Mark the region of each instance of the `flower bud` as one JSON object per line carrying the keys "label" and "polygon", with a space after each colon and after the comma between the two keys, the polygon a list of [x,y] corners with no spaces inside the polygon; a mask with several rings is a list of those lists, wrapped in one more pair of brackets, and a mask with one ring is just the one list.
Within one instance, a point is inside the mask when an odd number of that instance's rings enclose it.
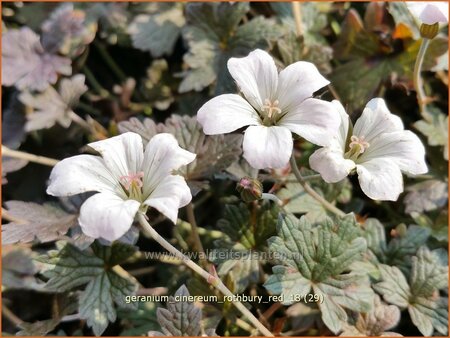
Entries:
{"label": "flower bud", "polygon": [[262,184],[256,179],[255,179],[248,177],[243,177],[238,183],[236,187],[237,190],[241,195],[242,200],[248,203],[257,200],[261,199],[263,190]]}
{"label": "flower bud", "polygon": [[432,39],[438,34],[439,30],[439,23],[435,22],[437,23],[431,24],[427,24],[423,23],[420,27],[420,33],[423,38]]}

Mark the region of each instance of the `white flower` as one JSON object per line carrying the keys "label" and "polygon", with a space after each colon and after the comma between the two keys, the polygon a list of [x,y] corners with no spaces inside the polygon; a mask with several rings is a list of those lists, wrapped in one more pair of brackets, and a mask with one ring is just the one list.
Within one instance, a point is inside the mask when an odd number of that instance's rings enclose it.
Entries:
{"label": "white flower", "polygon": [[418,137],[410,131],[405,130],[401,119],[397,116],[390,113],[383,99],[375,98],[368,103],[360,117],[352,128],[347,114],[341,104],[337,101],[333,101],[341,115],[341,124],[338,134],[334,135],[332,144],[314,152],[309,160],[311,168],[320,173],[323,179],[329,183],[337,182],[343,179],[355,169],[357,173],[362,190],[366,195],[375,200],[397,200],[399,195],[403,190],[402,172],[413,175],[427,173],[427,167],[425,163],[425,149]]}
{"label": "white flower", "polygon": [[279,73],[271,56],[262,50],[255,50],[246,57],[240,58],[231,58],[228,62],[228,69],[244,96],[233,94],[224,94],[211,99],[200,108],[197,115],[197,119],[202,126],[205,134],[211,135],[228,133],[245,126],[249,126],[245,132],[243,144],[244,156],[251,166],[258,169],[267,168],[282,168],[288,163],[293,147],[292,132],[301,136],[312,143],[324,146],[329,143],[329,134],[335,132],[339,125],[339,116],[331,103],[310,97],[313,93],[329,83],[311,62],[297,62],[288,66]]}
{"label": "white flower", "polygon": [[172,175],[173,171],[193,161],[196,155],[179,147],[176,140],[171,134],[163,133],[154,136],[147,145],[144,151],[141,137],[135,133],[129,132],[118,136],[89,144],[89,146],[100,153],[102,157],[91,155],[80,155],[64,159],[55,166],[50,175],[50,184],[47,190],[48,194],[56,196],[68,196],[90,191],[98,192],[83,203],[80,212],[79,222],[84,234],[94,238],[103,238],[110,241],[118,239],[129,230],[138,211],[145,212],[148,207],[153,207],[166,216],[175,223],[177,219],[178,209],[188,204],[192,198],[190,190],[182,176]]}
{"label": "white flower", "polygon": [[431,25],[439,22],[446,23],[448,22],[449,5],[447,1],[437,2],[420,2],[413,1],[407,3],[408,8],[413,15],[425,24]]}

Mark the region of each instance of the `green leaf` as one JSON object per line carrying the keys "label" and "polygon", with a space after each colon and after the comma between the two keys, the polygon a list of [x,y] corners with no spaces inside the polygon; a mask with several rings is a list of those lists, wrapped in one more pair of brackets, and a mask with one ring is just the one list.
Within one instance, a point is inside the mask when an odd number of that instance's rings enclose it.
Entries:
{"label": "green leaf", "polygon": [[448,184],[442,181],[434,179],[430,179],[410,186],[406,188],[407,194],[404,198],[405,212],[410,214],[414,212],[422,212],[431,211],[445,206],[448,200]]}
{"label": "green leaf", "polygon": [[423,335],[428,336],[432,335],[434,329],[445,336],[448,332],[448,311],[447,307],[448,299],[439,295],[439,290],[448,288],[448,265],[446,253],[439,250],[431,251],[427,247],[422,247],[413,259],[412,269],[409,286],[402,272],[396,267],[381,265],[380,269],[382,276],[382,281],[374,286],[375,290],[381,294],[387,302],[394,304],[402,308],[408,308],[409,313],[413,322],[418,328]]}
{"label": "green leaf", "polygon": [[342,273],[349,270],[352,263],[360,259],[367,248],[366,242],[356,224],[355,218],[351,214],[333,221],[329,218],[317,225],[312,225],[305,216],[298,219],[291,215],[280,215],[277,226],[278,235],[269,239],[269,247],[272,255],[281,265],[273,266],[272,273],[264,285],[270,293],[283,295],[283,304],[291,304],[296,300],[296,296],[308,294],[312,288],[315,295],[320,295],[319,307],[322,313],[322,319],[329,329],[336,333],[340,330],[347,317],[345,307],[352,310],[366,312],[371,308],[373,293],[367,276],[353,273]]}
{"label": "green leaf", "polygon": [[183,14],[183,9],[181,4],[173,4],[159,3],[156,11],[150,15],[144,14],[136,16],[129,28],[129,32],[131,36],[133,47],[145,51],[149,51],[154,58],[172,54],[174,46],[181,32],[181,28],[185,22]]}
{"label": "green leaf", "polygon": [[34,241],[36,238],[41,242],[49,242],[61,238],[62,235],[66,234],[69,229],[77,223],[77,215],[68,213],[63,210],[54,204],[48,203],[42,205],[30,202],[14,201],[5,202],[9,215],[22,221],[18,222],[10,222],[2,226],[2,244],[26,243]]}
{"label": "green leaf", "polygon": [[163,332],[164,333],[152,331],[148,333],[151,335],[178,336],[202,336],[202,313],[201,309],[195,306],[193,302],[182,299],[190,296],[189,292],[185,285],[182,285],[176,292],[174,296],[169,297],[169,300],[167,304],[167,309],[161,308],[157,308],[157,318]]}
{"label": "green leaf", "polygon": [[38,260],[46,264],[48,269],[43,273],[49,278],[45,286],[46,291],[63,292],[87,284],[86,288],[80,296],[79,307],[80,318],[87,320],[88,326],[92,328],[96,335],[101,335],[109,323],[116,320],[116,311],[114,307],[114,303],[121,307],[133,308],[135,304],[125,304],[125,297],[134,294],[137,288],[135,281],[119,275],[112,268],[119,263],[123,262],[135,252],[137,248],[115,241],[111,247],[101,246],[97,243],[92,244],[93,251],[82,251],[70,244],[63,242],[58,242],[58,251],[51,251],[45,256],[41,256]]}
{"label": "green leaf", "polygon": [[444,158],[448,161],[448,115],[445,115],[438,111],[434,110],[429,112],[431,115],[431,121],[421,120],[414,123],[414,127],[427,137],[428,143],[431,146],[444,146],[443,153]]}
{"label": "green leaf", "polygon": [[223,237],[214,242],[215,248],[213,261],[219,264],[218,274],[224,276],[232,272],[236,283],[235,290],[242,291],[251,283],[257,283],[260,279],[260,264],[264,262],[260,256],[261,252],[265,252],[267,239],[275,234],[275,225],[277,220],[278,208],[266,202],[256,208],[249,211],[249,206],[242,203],[239,205],[225,205],[224,217],[218,221],[217,226],[223,233]]}
{"label": "green leaf", "polygon": [[233,90],[235,87],[227,70],[226,63],[230,57],[246,56],[249,52],[257,48],[267,49],[270,40],[275,40],[281,33],[273,20],[261,17],[257,17],[239,26],[240,22],[249,10],[249,4],[239,2],[234,4],[224,3],[191,3],[186,5],[186,17],[188,24],[183,29],[183,36],[189,48],[189,52],[183,58],[189,69],[183,73],[183,78],[178,91],[182,93],[193,90],[199,91],[215,82],[215,94]]}
{"label": "green leaf", "polygon": [[164,59],[158,59],[152,61],[151,65],[147,69],[145,78],[141,82],[141,91],[146,100],[150,102],[152,106],[159,110],[167,110],[174,100],[171,86],[174,80],[170,72],[168,62]]}
{"label": "green leaf", "polygon": [[126,329],[119,334],[122,336],[139,336],[146,335],[149,331],[158,329],[159,325],[157,321],[156,313],[157,307],[157,303],[153,302],[139,302],[138,307],[135,311],[131,311],[123,309],[118,309],[118,317],[120,318],[121,322]]}

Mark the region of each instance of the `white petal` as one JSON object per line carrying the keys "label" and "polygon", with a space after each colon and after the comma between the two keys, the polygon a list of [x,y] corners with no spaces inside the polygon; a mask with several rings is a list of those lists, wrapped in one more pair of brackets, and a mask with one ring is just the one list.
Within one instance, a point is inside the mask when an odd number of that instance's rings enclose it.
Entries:
{"label": "white petal", "polygon": [[142,170],[141,169],[143,154],[143,145],[141,136],[132,132],[128,132],[117,136],[88,144],[92,148],[99,152],[103,158],[106,165],[115,177],[118,179],[122,176],[126,176],[130,174],[134,174]]}
{"label": "white petal", "polygon": [[353,131],[353,135],[364,138],[367,142],[371,143],[371,141],[381,133],[386,132],[390,132],[402,130],[404,129],[403,124],[400,118],[389,111],[384,100],[380,98],[374,98],[366,106],[362,114],[356,122]]}
{"label": "white petal", "polygon": [[173,223],[177,222],[178,209],[186,205],[191,201],[192,197],[190,190],[182,176],[174,175],[166,176],[156,187],[148,198],[142,203],[144,204],[153,207],[170,219]]}
{"label": "white petal", "polygon": [[383,158],[391,161],[397,165],[404,172],[414,175],[423,174],[428,171],[425,161],[425,149],[421,141],[415,134],[410,131],[396,131],[398,132],[384,133],[374,139],[367,151],[357,160],[364,162],[376,158]]}
{"label": "white petal", "polygon": [[97,156],[89,155],[78,155],[63,160],[57,163],[50,174],[50,183],[47,189],[47,193],[54,196],[69,196],[90,191],[107,192],[121,191],[120,186],[106,167],[103,159]]}
{"label": "white petal", "polygon": [[255,109],[260,110],[264,103],[265,99],[274,100],[277,89],[278,77],[277,69],[273,58],[265,51],[258,49],[251,52],[247,57],[239,58],[230,58],[227,63],[229,72],[246,98]]}
{"label": "white petal", "polygon": [[407,4],[408,8],[412,13],[413,15],[424,23],[429,25],[433,24],[437,22],[448,22],[448,1],[436,2],[416,2],[408,1]]}
{"label": "white petal", "polygon": [[311,155],[309,159],[310,167],[314,170],[320,173],[320,174],[325,181],[329,183],[335,183],[340,181],[346,177],[355,167],[355,163],[354,162],[343,157],[343,151],[340,149],[326,147],[320,149],[316,151]]}
{"label": "white petal", "polygon": [[162,133],[154,136],[147,145],[144,154],[143,166],[142,166],[144,173],[143,184],[144,182],[143,190],[144,196],[148,196],[153,190],[166,176],[170,175],[173,171],[178,169],[182,166],[190,163],[195,159],[196,155],[179,147],[178,143],[173,135],[166,133]]}
{"label": "white petal", "polygon": [[373,200],[385,200],[396,201],[403,190],[403,178],[399,167],[394,163],[386,159],[374,159],[367,162],[361,163],[356,165],[360,185],[364,193]]}
{"label": "white petal", "polygon": [[284,111],[288,111],[294,108],[307,98],[311,97],[313,93],[329,84],[329,81],[322,76],[315,65],[309,62],[299,61],[288,66],[283,70],[279,74],[278,92],[276,96],[280,103],[280,108]]}
{"label": "white petal", "polygon": [[340,149],[345,150],[345,145],[347,138],[349,129],[350,119],[344,108],[341,103],[337,100],[334,100],[330,103],[332,103],[339,114],[340,118],[340,125],[339,130],[337,134],[333,139],[332,145]]}
{"label": "white petal", "polygon": [[323,146],[326,146],[332,143],[334,137],[335,140],[339,132],[340,120],[341,120],[340,115],[336,109],[335,105],[329,102],[313,98],[310,98],[305,100],[293,110],[284,115],[277,124],[285,127],[298,135],[315,144]]}
{"label": "white petal", "polygon": [[79,222],[83,232],[87,235],[94,238],[103,238],[109,241],[113,241],[124,235],[130,228],[133,222],[136,213],[140,207],[140,203],[135,200],[124,200],[116,195],[108,193],[98,193],[86,200],[81,207],[80,212]]}
{"label": "white petal", "polygon": [[259,116],[255,110],[245,99],[238,95],[234,94],[224,94],[213,98],[204,104],[199,110],[197,114],[197,120],[202,126],[205,134],[210,135],[228,133],[247,125],[257,125],[261,123]]}
{"label": "white petal", "polygon": [[257,169],[272,168],[282,168],[286,166],[292,153],[293,147],[292,135],[288,128],[276,126],[269,127],[261,126],[250,126],[246,131],[244,136],[243,147],[244,157],[252,167]]}

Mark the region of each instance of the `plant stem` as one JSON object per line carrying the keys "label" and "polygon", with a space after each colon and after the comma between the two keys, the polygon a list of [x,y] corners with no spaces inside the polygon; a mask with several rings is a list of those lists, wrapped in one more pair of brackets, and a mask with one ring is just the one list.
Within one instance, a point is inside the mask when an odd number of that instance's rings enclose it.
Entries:
{"label": "plant stem", "polygon": [[90,126],[85,120],[75,113],[76,112],[71,111],[69,114],[69,115],[73,122],[77,124],[83,129],[89,133],[91,132],[91,128]]}
{"label": "plant stem", "polygon": [[110,55],[104,45],[100,43],[96,41],[95,40],[94,45],[105,62],[111,69],[113,72],[121,82],[125,82],[127,78],[125,74]]}
{"label": "plant stem", "polygon": [[197,252],[199,252],[199,259],[202,265],[205,267],[207,266],[207,261],[205,258],[206,255],[200,238],[197,224],[194,211],[194,207],[191,201],[186,207],[188,222],[190,223],[195,244]]}
{"label": "plant stem", "polygon": [[90,84],[96,91],[101,97],[106,98],[110,96],[109,92],[104,88],[102,86],[97,80],[91,71],[87,66],[88,65],[84,65],[82,69],[83,73],[85,74],[87,79]]}
{"label": "plant stem", "polygon": [[83,102],[79,101],[76,106],[76,108],[79,108],[91,114],[96,115],[101,115],[101,112],[97,109],[91,106],[90,105]]}
{"label": "plant stem", "polygon": [[421,44],[419,51],[417,55],[414,70],[414,76],[413,74],[414,82],[414,87],[416,91],[417,99],[421,114],[425,120],[429,121],[432,118],[426,110],[426,103],[427,99],[423,87],[423,83],[421,75],[422,67],[425,55],[431,39],[423,38]]}
{"label": "plant stem", "polygon": [[[172,254],[182,260],[183,263],[203,278],[217,289],[224,295],[234,299],[234,295],[223,283],[217,276],[213,276],[198,265],[188,257],[182,253],[162,237],[153,228],[147,221],[142,213],[138,213],[138,218],[139,222],[145,231],[156,241],[163,247]],[[258,320],[241,302],[233,301],[234,305],[262,334],[269,337],[273,337],[272,333],[258,321]]]}
{"label": "plant stem", "polygon": [[45,157],[27,153],[22,151],[12,150],[3,145],[2,146],[2,154],[3,156],[7,156],[19,159],[27,160],[27,161],[45,165],[53,167],[54,166],[59,162],[58,160]]}
{"label": "plant stem", "polygon": [[19,327],[23,322],[23,320],[22,320],[9,309],[6,305],[2,304],[2,315],[3,315],[12,323],[17,327]]}
{"label": "plant stem", "polygon": [[317,201],[321,203],[326,209],[332,212],[338,216],[341,217],[345,216],[345,213],[326,200],[311,187],[303,178],[297,166],[297,164],[294,155],[292,155],[290,161],[291,167],[294,174],[298,181],[302,186],[307,193]]}
{"label": "plant stem", "polygon": [[292,2],[292,10],[295,22],[297,32],[297,36],[300,37],[303,35],[303,26],[302,19],[301,6],[299,1],[296,1]]}

